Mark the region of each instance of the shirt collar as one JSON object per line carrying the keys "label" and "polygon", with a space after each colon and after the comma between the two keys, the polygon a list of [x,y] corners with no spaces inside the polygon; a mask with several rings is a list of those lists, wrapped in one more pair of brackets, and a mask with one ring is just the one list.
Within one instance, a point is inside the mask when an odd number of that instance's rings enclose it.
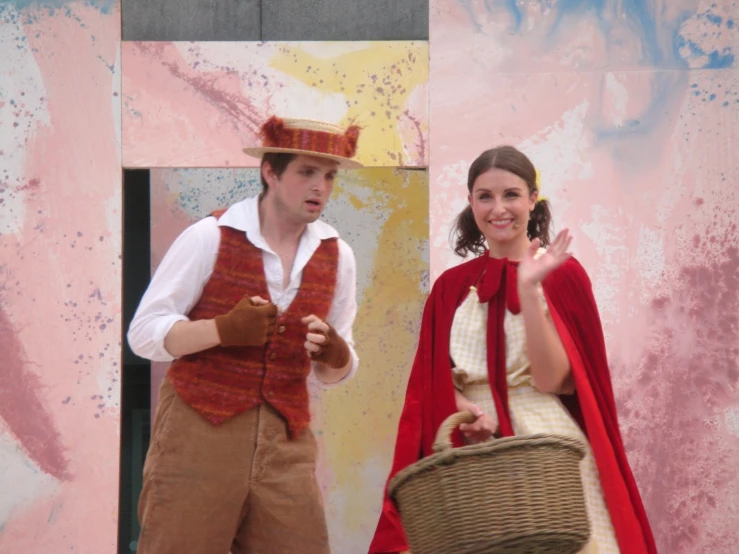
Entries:
{"label": "shirt collar", "polygon": [[[261,234],[259,215],[259,195],[245,199],[228,208],[218,221],[218,226],[227,226],[245,232],[247,239],[257,247],[263,250],[272,251]],[[323,221],[318,220],[307,225],[306,230],[301,237],[301,244],[314,244],[316,248],[319,242],[331,238],[338,238],[339,234],[335,229]]]}

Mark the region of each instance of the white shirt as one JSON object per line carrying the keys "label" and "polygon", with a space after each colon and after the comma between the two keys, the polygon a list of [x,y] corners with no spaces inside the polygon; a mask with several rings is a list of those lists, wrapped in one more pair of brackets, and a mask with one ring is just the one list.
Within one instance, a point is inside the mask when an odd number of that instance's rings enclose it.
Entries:
{"label": "white shirt", "polygon": [[[131,323],[127,336],[132,351],[141,357],[154,361],[168,362],[176,359],[164,348],[164,339],[175,323],[189,320],[187,315],[198,302],[215,266],[221,238],[220,226],[227,226],[245,232],[246,237],[253,245],[262,250],[265,277],[271,299],[280,311],[285,311],[297,295],[302,279],[303,270],[322,240],[339,236],[335,229],[321,221],[308,224],[300,239],[287,288],[283,288],[283,271],[281,259],[269,246],[261,234],[258,207],[258,197],[252,197],[231,206],[219,219],[207,217],[190,226],[175,240],[157,269],[142,299]],[[325,388],[347,381],[354,375],[358,366],[358,359],[354,347],[352,329],[357,310],[356,295],[356,261],[351,247],[339,237],[339,254],[337,279],[333,301],[326,320],[346,342],[349,347],[352,361],[350,371],[340,382],[328,384],[315,380]]]}

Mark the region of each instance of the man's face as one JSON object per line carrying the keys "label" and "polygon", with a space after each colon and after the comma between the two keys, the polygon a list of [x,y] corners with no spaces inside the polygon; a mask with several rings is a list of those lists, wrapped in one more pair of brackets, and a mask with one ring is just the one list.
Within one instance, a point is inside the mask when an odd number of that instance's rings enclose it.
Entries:
{"label": "man's face", "polygon": [[263,174],[269,186],[268,196],[272,196],[283,215],[297,223],[307,224],[316,221],[320,216],[332,192],[334,181],[338,168],[338,162],[318,157],[303,155],[299,155],[290,162],[281,176],[277,177],[269,163],[265,163]]}

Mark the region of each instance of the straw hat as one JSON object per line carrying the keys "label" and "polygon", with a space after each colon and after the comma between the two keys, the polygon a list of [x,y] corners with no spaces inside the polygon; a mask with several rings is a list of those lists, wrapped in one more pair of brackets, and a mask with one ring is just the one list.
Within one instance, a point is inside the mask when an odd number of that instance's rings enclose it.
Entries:
{"label": "straw hat", "polygon": [[301,154],[326,158],[337,161],[342,168],[359,168],[363,165],[352,159],[356,153],[359,130],[359,126],[353,125],[345,129],[332,124],[313,120],[280,118],[273,116],[262,125],[259,134],[263,142],[263,146],[243,148],[243,151],[248,155],[259,158],[266,153],[284,153]]}

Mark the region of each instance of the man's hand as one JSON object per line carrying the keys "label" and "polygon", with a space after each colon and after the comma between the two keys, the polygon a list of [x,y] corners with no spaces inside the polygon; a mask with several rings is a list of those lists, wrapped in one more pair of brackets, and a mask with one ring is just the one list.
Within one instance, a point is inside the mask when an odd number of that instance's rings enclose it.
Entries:
{"label": "man's hand", "polygon": [[321,363],[333,369],[345,368],[350,360],[350,350],[343,338],[338,335],[334,328],[314,315],[309,315],[301,320],[307,327],[306,341],[304,345],[309,357],[314,361]]}
{"label": "man's hand", "polygon": [[250,297],[245,296],[229,313],[216,317],[215,322],[220,340],[220,344],[225,347],[234,346],[260,346],[266,343],[275,331],[277,312],[277,307],[270,302],[258,296]]}

